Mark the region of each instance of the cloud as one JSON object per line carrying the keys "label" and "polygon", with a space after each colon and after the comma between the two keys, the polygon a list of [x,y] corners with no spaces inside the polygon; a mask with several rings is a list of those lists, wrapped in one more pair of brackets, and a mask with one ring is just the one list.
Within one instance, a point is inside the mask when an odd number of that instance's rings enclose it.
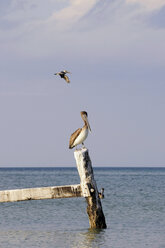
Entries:
{"label": "cloud", "polygon": [[70,2],[69,6],[65,7],[59,11],[55,11],[51,17],[49,19],[50,23],[51,21],[55,21],[58,27],[67,27],[73,24],[83,17],[85,15],[92,9],[95,4],[96,4],[97,0],[70,0]]}
{"label": "cloud", "polygon": [[[88,59],[92,63],[101,59],[105,59],[112,58],[120,61],[130,57],[138,57],[140,52],[144,58],[147,50],[149,55],[155,53],[153,48],[155,44],[159,44],[157,51],[163,46],[164,38],[164,30],[157,31],[153,26],[147,23],[149,16],[159,12],[141,12],[142,0],[127,0],[123,1],[119,0],[113,1],[101,0],[83,0],[57,1],[48,0],[48,6],[47,8],[43,0],[41,0],[40,4],[36,1],[31,0],[13,10],[17,12],[10,11],[6,19],[11,21],[8,25],[8,32],[7,31],[7,22],[3,25],[4,29],[1,32],[1,41],[3,41],[3,46],[1,46],[1,57],[7,58],[6,54],[10,54],[10,57],[32,58],[55,57],[59,64],[64,56],[66,61],[70,61],[85,60],[86,54],[90,54]],[[157,0],[157,7],[162,5],[162,0]],[[144,0],[147,6],[154,9],[153,5],[147,5],[148,1]],[[45,9],[44,16],[39,14]],[[35,8],[31,2],[37,2]],[[11,22],[14,26],[9,26]],[[12,8],[16,7],[14,4]],[[163,57],[160,58],[164,61]]]}
{"label": "cloud", "polygon": [[148,11],[152,11],[157,10],[164,6],[165,6],[165,0],[126,0],[126,3],[131,4],[139,4],[144,10]]}

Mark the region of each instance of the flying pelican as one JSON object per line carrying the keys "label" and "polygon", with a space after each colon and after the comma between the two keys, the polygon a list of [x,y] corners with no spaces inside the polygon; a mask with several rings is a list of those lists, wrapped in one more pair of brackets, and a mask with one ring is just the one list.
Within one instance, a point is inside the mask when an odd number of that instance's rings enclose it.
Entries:
{"label": "flying pelican", "polygon": [[84,147],[84,143],[83,143],[86,138],[87,138],[88,134],[88,128],[91,132],[90,124],[89,126],[88,117],[87,119],[88,116],[86,111],[83,111],[80,113],[85,125],[81,128],[78,129],[71,135],[69,143],[69,148],[71,149],[76,146],[77,148],[77,145],[82,144]]}
{"label": "flying pelican", "polygon": [[70,81],[67,75],[65,74],[67,73],[71,73],[66,70],[63,70],[63,71],[56,73],[53,75],[58,75],[62,78],[66,80],[67,83],[70,83]]}

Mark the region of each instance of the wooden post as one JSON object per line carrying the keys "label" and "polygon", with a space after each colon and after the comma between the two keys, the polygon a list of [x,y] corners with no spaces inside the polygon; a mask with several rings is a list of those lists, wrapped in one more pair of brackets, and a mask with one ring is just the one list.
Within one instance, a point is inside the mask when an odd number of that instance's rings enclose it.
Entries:
{"label": "wooden post", "polygon": [[80,179],[81,188],[83,196],[86,198],[87,204],[87,211],[89,219],[89,223],[91,228],[106,228],[106,224],[104,214],[102,210],[101,200],[100,199],[99,194],[93,172],[92,165],[91,161],[89,156],[88,149],[84,148],[77,150],[74,153],[75,158]]}
{"label": "wooden post", "polygon": [[87,204],[87,211],[89,218],[90,228],[96,228],[100,229],[102,228],[106,228],[106,224],[105,219],[103,212],[100,198],[103,198],[103,188],[101,193],[99,193],[97,187],[94,177],[91,161],[87,149],[83,148],[74,152],[74,154],[76,161],[78,171],[80,178],[80,184],[74,185],[56,186],[48,187],[34,188],[30,188],[10,190],[6,190],[0,191],[0,202],[6,202],[23,201],[32,200],[51,199],[60,198],[81,197],[85,197]]}
{"label": "wooden post", "polygon": [[51,199],[62,198],[79,197],[83,197],[80,184],[77,185],[73,185],[59,186],[46,187],[38,188],[28,188],[22,189],[8,190],[0,191],[0,202],[8,202],[21,201],[32,200]]}

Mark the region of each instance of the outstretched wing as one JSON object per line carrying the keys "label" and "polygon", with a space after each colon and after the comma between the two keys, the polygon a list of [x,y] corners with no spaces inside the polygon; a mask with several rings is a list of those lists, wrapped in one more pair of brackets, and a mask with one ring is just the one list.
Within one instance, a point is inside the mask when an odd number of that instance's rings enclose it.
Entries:
{"label": "outstretched wing", "polygon": [[82,129],[83,128],[80,128],[78,129],[71,135],[69,143],[69,147],[70,149],[74,147],[74,144],[73,146],[74,142],[80,133]]}
{"label": "outstretched wing", "polygon": [[67,75],[64,75],[64,79],[65,79],[67,83],[70,83],[70,81]]}

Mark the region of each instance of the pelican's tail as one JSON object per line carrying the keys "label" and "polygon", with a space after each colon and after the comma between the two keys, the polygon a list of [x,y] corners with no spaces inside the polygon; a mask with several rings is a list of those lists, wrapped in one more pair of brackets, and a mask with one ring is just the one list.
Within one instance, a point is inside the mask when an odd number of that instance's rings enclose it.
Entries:
{"label": "pelican's tail", "polygon": [[75,147],[69,144],[69,149],[71,149]]}

